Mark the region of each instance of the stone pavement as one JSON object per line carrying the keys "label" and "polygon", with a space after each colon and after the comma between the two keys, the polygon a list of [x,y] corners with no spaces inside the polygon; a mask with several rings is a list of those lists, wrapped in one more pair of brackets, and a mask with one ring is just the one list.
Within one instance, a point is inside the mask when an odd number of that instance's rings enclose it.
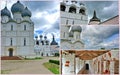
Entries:
{"label": "stone pavement", "polygon": [[43,57],[43,59],[39,60],[2,60],[1,63],[1,69],[4,70],[8,70],[9,72],[9,74],[52,74],[52,72],[51,72],[46,68],[42,65],[44,64],[42,63],[47,62],[50,60],[48,59],[53,59],[57,60],[60,58],[56,57]]}

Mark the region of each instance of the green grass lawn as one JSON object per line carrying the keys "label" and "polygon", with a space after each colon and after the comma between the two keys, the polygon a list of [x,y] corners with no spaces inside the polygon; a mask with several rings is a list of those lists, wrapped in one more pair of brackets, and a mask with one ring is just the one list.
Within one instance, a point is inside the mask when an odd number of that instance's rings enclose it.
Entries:
{"label": "green grass lawn", "polygon": [[9,74],[9,71],[11,70],[1,70],[1,74]]}
{"label": "green grass lawn", "polygon": [[59,74],[59,65],[53,63],[47,62],[43,64],[46,68],[48,68],[51,72],[55,74]]}

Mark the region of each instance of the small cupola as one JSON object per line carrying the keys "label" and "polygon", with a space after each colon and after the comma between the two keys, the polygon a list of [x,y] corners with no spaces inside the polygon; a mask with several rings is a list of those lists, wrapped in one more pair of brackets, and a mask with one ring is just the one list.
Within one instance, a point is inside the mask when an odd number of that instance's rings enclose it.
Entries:
{"label": "small cupola", "polygon": [[8,16],[10,19],[11,15],[10,12],[7,8],[6,6],[5,8],[1,10],[1,16]]}
{"label": "small cupola", "polygon": [[30,10],[26,7],[23,11],[22,13],[22,17],[28,16],[31,17],[31,14]]}
{"label": "small cupola", "polygon": [[93,17],[90,19],[90,23],[92,21],[96,21],[100,22],[100,19],[98,17],[97,19],[96,12],[94,9]]}
{"label": "small cupola", "polygon": [[51,44],[52,45],[58,45],[58,44],[55,40],[55,38],[53,34],[52,33],[53,38]]}

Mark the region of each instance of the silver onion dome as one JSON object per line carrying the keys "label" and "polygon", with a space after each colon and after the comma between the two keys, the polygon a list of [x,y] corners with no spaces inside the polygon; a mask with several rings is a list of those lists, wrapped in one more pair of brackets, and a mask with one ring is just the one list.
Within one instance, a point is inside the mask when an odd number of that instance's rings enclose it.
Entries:
{"label": "silver onion dome", "polygon": [[6,16],[11,17],[10,11],[6,8],[8,7],[5,7],[5,8],[1,10],[1,16]]}
{"label": "silver onion dome", "polygon": [[82,30],[81,26],[72,26],[71,31],[75,32],[74,31],[82,32]]}
{"label": "silver onion dome", "polygon": [[19,0],[18,2],[17,0],[17,3],[13,4],[11,9],[12,13],[20,12],[21,13],[24,9],[23,3],[22,5]]}
{"label": "silver onion dome", "polygon": [[22,15],[22,17],[27,16],[31,17],[31,13],[29,9],[27,7],[23,10]]}

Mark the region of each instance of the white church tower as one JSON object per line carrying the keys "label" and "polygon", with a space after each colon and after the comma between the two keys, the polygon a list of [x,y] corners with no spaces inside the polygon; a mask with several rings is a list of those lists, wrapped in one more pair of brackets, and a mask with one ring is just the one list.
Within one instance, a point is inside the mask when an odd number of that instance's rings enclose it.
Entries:
{"label": "white church tower", "polygon": [[32,54],[33,52],[34,54],[34,38],[33,40],[34,36],[34,23],[30,20],[32,19],[30,19],[32,15],[30,10],[22,4],[20,3],[22,2],[18,1],[17,2],[13,4],[11,8],[11,13],[7,8],[7,6],[5,6],[5,8],[1,10],[1,55],[4,56],[28,56]]}
{"label": "white church tower", "polygon": [[63,0],[65,1],[61,2],[60,9],[61,11],[60,12],[61,16],[60,14],[61,20],[61,49],[65,50],[74,49],[84,49],[84,44],[81,39],[81,37],[82,27],[79,25],[88,25],[88,19],[87,10],[86,6],[82,3],[78,2],[80,1],[74,0]]}
{"label": "white church tower", "polygon": [[88,19],[87,10],[86,6],[82,3],[78,2],[80,1],[74,0],[63,0],[65,1],[61,2],[60,7],[61,13],[60,11],[61,16],[60,14],[61,18],[61,24],[72,25],[87,25],[88,23]]}

